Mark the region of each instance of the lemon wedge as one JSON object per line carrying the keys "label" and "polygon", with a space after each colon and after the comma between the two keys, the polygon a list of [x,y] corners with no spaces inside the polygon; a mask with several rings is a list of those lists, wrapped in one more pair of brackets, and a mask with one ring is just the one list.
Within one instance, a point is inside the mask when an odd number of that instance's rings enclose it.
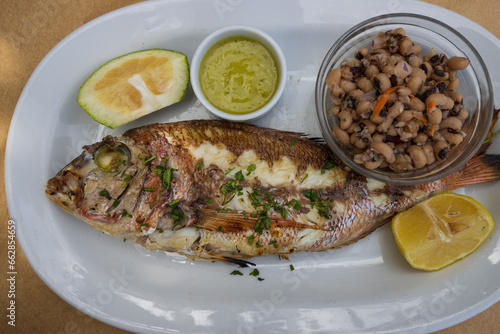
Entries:
{"label": "lemon wedge", "polygon": [[150,49],[130,53],[113,59],[98,68],[80,87],[77,99],[79,105],[96,121],[110,128],[114,128],[160,109],[181,101],[184,97],[189,84],[189,63],[185,54],[175,51],[163,49]]}
{"label": "lemon wedge", "polygon": [[412,267],[427,271],[435,271],[443,268],[462,259],[477,249],[493,230],[494,222],[488,211],[478,202],[471,197],[449,192],[445,192],[432,197],[395,216],[392,221],[392,229],[397,244],[401,252]]}

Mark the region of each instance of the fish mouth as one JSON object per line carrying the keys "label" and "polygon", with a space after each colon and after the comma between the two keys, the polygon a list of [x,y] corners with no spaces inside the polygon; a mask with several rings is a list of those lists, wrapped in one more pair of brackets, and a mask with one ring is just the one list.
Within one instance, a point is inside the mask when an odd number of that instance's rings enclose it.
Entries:
{"label": "fish mouth", "polygon": [[87,152],[83,152],[79,157],[74,160],[64,168],[55,176],[53,178],[49,179],[46,185],[45,192],[48,198],[66,211],[72,214],[83,197],[82,184],[82,176],[79,172],[77,166],[86,164],[91,156]]}

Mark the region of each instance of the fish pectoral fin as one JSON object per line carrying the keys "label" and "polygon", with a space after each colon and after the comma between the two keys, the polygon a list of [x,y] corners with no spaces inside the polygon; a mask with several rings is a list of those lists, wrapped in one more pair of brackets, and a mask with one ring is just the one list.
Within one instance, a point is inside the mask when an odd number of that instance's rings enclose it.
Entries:
{"label": "fish pectoral fin", "polygon": [[[199,211],[197,226],[199,228],[216,232],[240,232],[250,230],[255,230],[257,224],[262,223],[262,218],[249,216],[242,213],[234,212],[219,212],[215,210],[203,209]],[[311,225],[280,217],[269,217],[269,230],[290,228],[299,229],[321,229],[319,226],[312,224]]]}

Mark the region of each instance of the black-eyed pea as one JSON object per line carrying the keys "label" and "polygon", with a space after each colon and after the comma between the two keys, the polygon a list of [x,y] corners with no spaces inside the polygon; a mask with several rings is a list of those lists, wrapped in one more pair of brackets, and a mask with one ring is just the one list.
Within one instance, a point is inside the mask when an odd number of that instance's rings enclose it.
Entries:
{"label": "black-eyed pea", "polygon": [[425,73],[426,77],[429,77],[432,72],[433,67],[432,66],[428,61],[423,61],[419,68],[420,69]]}
{"label": "black-eyed pea", "polygon": [[360,132],[361,130],[359,126],[356,122],[352,122],[352,123],[349,128],[345,130],[347,133],[352,134],[356,132]]}
{"label": "black-eyed pea", "polygon": [[429,144],[427,144],[422,147],[422,150],[426,156],[426,164],[432,164],[435,160],[436,159],[435,156],[433,146]]}
{"label": "black-eyed pea", "polygon": [[339,120],[340,125],[339,123],[340,128],[344,130],[348,129],[351,125],[353,120],[351,114],[349,110],[343,110],[338,114]]}
{"label": "black-eyed pea", "polygon": [[403,112],[404,108],[404,107],[402,103],[398,101],[395,101],[388,109],[388,117],[392,118],[393,119],[397,118]]}
{"label": "black-eyed pea", "polygon": [[453,78],[455,79],[451,79],[446,87],[447,91],[448,90],[456,91],[458,89],[460,82],[458,78]]}
{"label": "black-eyed pea", "polygon": [[468,118],[469,114],[468,110],[465,108],[461,108],[461,109],[458,115],[456,116],[459,120],[464,121]]}
{"label": "black-eyed pea", "polygon": [[418,112],[422,112],[426,110],[426,106],[424,102],[422,102],[419,98],[413,97],[414,98],[410,98],[409,105],[410,109],[414,110]]}
{"label": "black-eyed pea", "polygon": [[355,82],[346,80],[341,78],[339,87],[347,94],[348,94],[358,88]]}
{"label": "black-eyed pea", "polygon": [[469,64],[469,60],[467,58],[463,57],[454,56],[450,58],[449,58],[447,62],[448,68],[452,71],[456,71],[465,69]]}
{"label": "black-eyed pea", "polygon": [[395,137],[399,135],[398,134],[396,127],[393,125],[391,125],[387,131],[387,135]]}
{"label": "black-eyed pea", "polygon": [[425,82],[427,79],[427,74],[420,68],[418,68],[414,67],[410,75],[411,77],[418,76],[422,79],[422,82]]}
{"label": "black-eyed pea", "polygon": [[384,135],[379,133],[376,133],[372,135],[372,142],[376,143],[379,142],[383,142],[385,141],[385,137]]}
{"label": "black-eyed pea", "polygon": [[447,97],[446,102],[442,107],[441,109],[451,110],[453,107],[455,102],[451,97]]}
{"label": "black-eyed pea", "polygon": [[366,57],[369,53],[370,52],[368,48],[362,48],[358,50],[355,55],[357,59],[358,59],[362,60],[361,59]]}
{"label": "black-eyed pea", "polygon": [[403,128],[405,131],[416,135],[417,134],[420,127],[420,125],[419,121],[415,119],[411,119],[411,120],[407,122],[407,123]]}
{"label": "black-eyed pea", "polygon": [[463,96],[460,92],[456,91],[448,90],[446,92],[445,90],[445,95],[449,97],[456,103],[463,103]]}
{"label": "black-eyed pea", "polygon": [[363,136],[362,134],[358,132],[351,135],[350,141],[352,145],[356,147],[361,149],[366,148],[369,144],[369,140],[368,138]]}
{"label": "black-eyed pea", "polygon": [[447,80],[449,76],[449,73],[444,70],[442,66],[439,65],[435,67],[431,74],[430,78],[434,80],[439,81]]}
{"label": "black-eyed pea", "polygon": [[358,164],[364,164],[365,160],[364,159],[364,154],[360,153],[359,154],[355,154],[353,157],[353,161]]}
{"label": "black-eyed pea", "polygon": [[437,125],[441,123],[442,119],[442,114],[441,110],[437,107],[431,107],[427,112],[427,118],[429,123],[435,125]]}
{"label": "black-eyed pea", "polygon": [[384,156],[388,163],[391,163],[395,161],[395,157],[392,149],[387,143],[379,142],[373,142],[369,144],[371,148]]}
{"label": "black-eyed pea", "polygon": [[365,76],[369,79],[372,79],[375,75],[379,73],[379,68],[375,65],[371,64],[366,68],[365,72]]}
{"label": "black-eyed pea", "polygon": [[402,55],[407,56],[408,56],[413,53],[412,50],[413,44],[412,40],[408,37],[405,37],[399,41],[399,50]]}
{"label": "black-eyed pea", "polygon": [[387,117],[383,122],[378,125],[376,131],[380,133],[386,133],[390,126],[392,125],[393,119],[389,117]]}
{"label": "black-eyed pea", "polygon": [[359,102],[356,108],[356,113],[361,116],[365,116],[369,114],[371,110],[371,104],[373,104],[369,101],[366,100],[364,101]]}
{"label": "black-eyed pea", "polygon": [[428,141],[428,135],[422,132],[420,132],[412,139],[413,143],[418,144],[422,144]]}
{"label": "black-eyed pea", "polygon": [[442,129],[444,130],[440,130],[441,135],[445,138],[449,145],[449,147],[454,147],[458,145],[462,142],[464,137],[462,133],[461,132],[457,132],[453,130],[447,129]]}
{"label": "black-eyed pea", "polygon": [[439,141],[435,143],[433,148],[434,154],[436,159],[440,161],[445,159],[447,157],[449,148],[448,143],[445,141]]}
{"label": "black-eyed pea", "polygon": [[387,90],[392,87],[392,85],[389,78],[386,74],[382,73],[379,73],[375,75],[374,80],[374,84],[376,89],[381,93],[385,92]]}
{"label": "black-eyed pea", "polygon": [[401,131],[399,137],[401,141],[406,142],[412,139],[413,137],[413,133],[411,132],[405,131]]}
{"label": "black-eyed pea", "polygon": [[406,34],[404,29],[400,27],[398,27],[392,31],[393,36],[396,38],[400,39],[404,38]]}
{"label": "black-eyed pea", "polygon": [[331,94],[335,97],[339,99],[340,99],[344,98],[346,94],[344,90],[339,86],[335,84],[331,89]]}
{"label": "black-eyed pea", "polygon": [[413,54],[408,57],[408,63],[413,67],[419,68],[422,63],[422,57],[419,56],[415,54]]}
{"label": "black-eyed pea", "polygon": [[335,105],[330,109],[330,113],[334,116],[337,117],[341,109],[340,105]]}
{"label": "black-eyed pea", "polygon": [[372,170],[377,168],[380,167],[384,160],[380,159],[381,160],[370,160],[365,162],[364,164],[365,168]]}
{"label": "black-eyed pea", "polygon": [[410,156],[413,162],[415,168],[420,168],[426,165],[427,161],[427,157],[423,151],[419,146],[415,145],[412,145],[407,148],[407,152]]}
{"label": "black-eyed pea", "polygon": [[357,87],[363,91],[366,92],[372,91],[374,89],[374,85],[373,82],[366,77],[363,77],[359,79],[357,83]]}
{"label": "black-eyed pea", "polygon": [[373,123],[377,124],[381,124],[382,123],[386,120],[387,116],[387,111],[385,108],[381,110],[379,114],[374,117],[370,117],[370,119]]}
{"label": "black-eyed pea", "polygon": [[410,89],[408,87],[402,86],[398,88],[397,88],[396,92],[399,97],[407,97],[407,96],[412,94]]}
{"label": "black-eyed pea", "polygon": [[434,103],[436,107],[441,107],[445,105],[448,101],[448,97],[443,94],[439,93],[433,93],[435,94],[430,94],[426,99],[426,105],[428,106],[432,103]]}
{"label": "black-eyed pea", "polygon": [[350,137],[348,133],[340,128],[339,126],[335,125],[332,130],[332,131],[334,135],[339,141],[341,144],[346,146],[350,145]]}
{"label": "black-eyed pea", "polygon": [[359,89],[356,89],[349,93],[349,97],[350,96],[358,102],[365,93],[363,90]]}
{"label": "black-eyed pea", "polygon": [[387,74],[389,76],[394,73],[394,71],[395,67],[392,65],[386,65],[381,68],[381,72]]}
{"label": "black-eyed pea", "polygon": [[400,122],[405,122],[405,123],[409,121],[413,118],[413,114],[411,110],[407,109],[406,109],[397,117],[397,121]]}
{"label": "black-eyed pea", "polygon": [[423,81],[421,76],[411,76],[407,83],[407,87],[411,90],[411,94],[413,95],[417,95],[417,93],[418,93]]}
{"label": "black-eyed pea", "polygon": [[451,129],[455,131],[460,131],[462,127],[462,121],[457,117],[452,116],[442,120],[442,121],[440,124],[440,129]]}
{"label": "black-eyed pea", "polygon": [[369,133],[369,134],[373,134],[376,131],[377,125],[368,119],[363,119],[365,120],[361,120],[359,124],[363,131],[365,131]]}
{"label": "black-eyed pea", "polygon": [[331,70],[329,74],[327,75],[326,82],[327,86],[332,90],[335,85],[340,85],[341,76],[341,72],[339,68],[334,68],[336,69]]}

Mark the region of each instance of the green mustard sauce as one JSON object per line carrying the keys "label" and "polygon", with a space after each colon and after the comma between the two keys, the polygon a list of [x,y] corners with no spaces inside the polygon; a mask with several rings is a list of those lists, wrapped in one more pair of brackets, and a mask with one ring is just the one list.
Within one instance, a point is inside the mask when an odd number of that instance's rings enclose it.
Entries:
{"label": "green mustard sauce", "polygon": [[246,114],[259,109],[271,100],[278,87],[279,71],[276,60],[271,52],[259,42],[249,37],[235,36],[223,39],[212,46],[203,57],[200,67],[199,78],[201,89],[206,99],[218,109],[231,114]]}

